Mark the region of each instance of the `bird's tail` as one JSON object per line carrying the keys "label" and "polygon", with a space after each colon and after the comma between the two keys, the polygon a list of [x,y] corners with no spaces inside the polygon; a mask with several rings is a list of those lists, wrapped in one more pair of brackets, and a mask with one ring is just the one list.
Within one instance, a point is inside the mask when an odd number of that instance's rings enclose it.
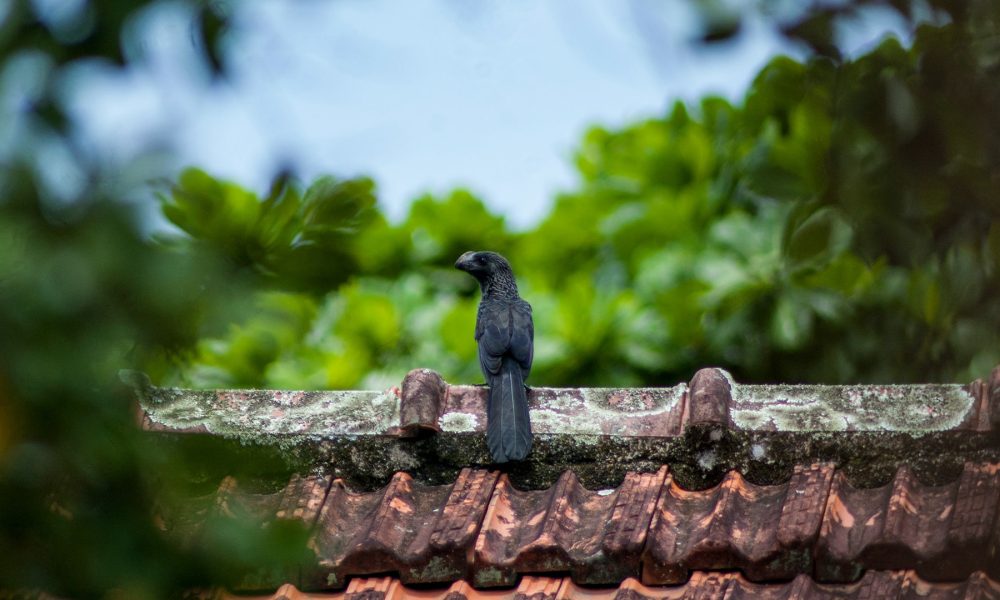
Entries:
{"label": "bird's tail", "polygon": [[530,451],[533,437],[531,431],[528,404],[521,368],[512,357],[506,356],[502,358],[500,371],[490,378],[487,435],[487,443],[494,461],[498,463],[524,459]]}

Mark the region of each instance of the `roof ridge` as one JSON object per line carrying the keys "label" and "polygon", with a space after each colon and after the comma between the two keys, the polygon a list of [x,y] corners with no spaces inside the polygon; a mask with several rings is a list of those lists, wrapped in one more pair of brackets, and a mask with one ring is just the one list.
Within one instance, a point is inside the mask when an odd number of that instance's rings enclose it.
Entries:
{"label": "roof ridge", "polygon": [[[531,388],[529,399],[536,445],[522,467],[511,467],[511,481],[537,489],[551,484],[564,471],[571,468],[585,485],[606,487],[621,481],[626,472],[652,469],[670,462],[674,477],[690,486],[709,486],[733,468],[752,481],[774,483],[786,480],[796,464],[827,460],[848,469],[853,481],[875,486],[892,476],[900,464],[908,464],[924,482],[944,482],[958,474],[966,460],[1000,460],[1000,366],[987,381],[980,379],[968,384],[864,385],[746,385],[735,382],[727,372],[715,368],[701,369],[690,382],[664,388]],[[188,390],[137,386],[142,426],[160,433],[210,435],[294,455],[305,470],[336,474],[355,484],[379,485],[402,469],[425,481],[450,482],[461,467],[491,465],[485,442],[486,388],[449,384],[428,368],[410,371],[400,386],[381,391]]]}
{"label": "roof ridge", "polygon": [[[542,419],[537,428],[540,433],[606,435],[629,437],[667,437],[680,435],[691,426],[718,425],[739,431],[820,432],[904,431],[914,433],[941,431],[989,431],[1000,429],[1000,365],[986,382],[980,378],[967,384],[740,384],[721,368],[700,369],[689,383],[680,383],[670,387],[609,388],[532,388],[528,398],[533,411],[579,416],[585,407],[591,418],[582,424],[559,419]],[[156,387],[132,372],[122,376],[135,391],[143,411],[143,424],[149,429],[163,431],[204,431],[226,435],[292,436],[377,434],[411,437],[421,430],[456,433],[485,430],[485,387],[450,384],[432,369],[412,369],[400,385],[387,390],[305,391],[242,389],[204,390]],[[271,411],[269,418],[246,415],[254,408]],[[328,420],[329,414],[338,414],[341,419]],[[184,410],[197,407],[217,410]]]}

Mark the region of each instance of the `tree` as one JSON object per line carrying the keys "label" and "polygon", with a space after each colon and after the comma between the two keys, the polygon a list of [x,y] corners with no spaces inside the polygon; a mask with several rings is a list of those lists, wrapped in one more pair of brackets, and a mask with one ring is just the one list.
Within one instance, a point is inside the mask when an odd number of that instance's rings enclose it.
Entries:
{"label": "tree", "polygon": [[[164,536],[153,521],[154,500],[175,494],[196,473],[211,470],[214,458],[191,457],[169,446],[159,446],[136,428],[134,394],[118,381],[119,369],[135,364],[154,364],[218,330],[232,316],[228,308],[256,284],[211,245],[176,250],[147,240],[130,197],[135,190],[118,183],[129,180],[133,164],[126,163],[114,174],[104,171],[103,161],[79,147],[61,95],[76,65],[98,63],[112,69],[124,68],[123,36],[132,21],[157,2],[82,2],[62,11],[50,3],[15,0],[0,8],[0,93],[5,111],[0,156],[0,554],[0,590],[41,589],[60,596],[99,597],[112,590],[127,598],[177,597],[183,589],[226,580],[236,566],[269,560],[278,565],[290,560],[286,532],[261,532],[237,523],[209,527],[202,546],[190,549]],[[208,64],[220,66],[212,51],[222,20],[205,5],[174,3],[188,10]],[[340,214],[323,217],[327,226],[351,220]]]}
{"label": "tree", "polygon": [[[997,9],[978,4],[943,25],[921,24],[909,49],[890,39],[856,60],[819,52],[804,63],[778,57],[761,71],[740,106],[711,97],[692,107],[677,103],[667,115],[612,131],[597,126],[586,133],[577,156],[580,184],[558,198],[550,215],[531,232],[511,233],[468,192],[418,200],[405,222],[393,227],[380,217],[361,229],[357,251],[362,268],[345,288],[322,294],[267,296],[255,318],[225,337],[202,342],[193,363],[210,369],[180,369],[173,380],[201,385],[233,385],[345,387],[389,385],[415,366],[436,368],[453,381],[475,381],[472,287],[452,273],[451,262],[463,250],[488,246],[509,254],[537,314],[537,350],[532,382],[537,385],[628,385],[676,383],[704,365],[722,365],[743,381],[884,382],[970,380],[1000,362],[997,262],[1000,248],[995,180],[999,172],[994,107],[1000,88],[992,43]],[[375,247],[387,249],[376,258],[366,256]],[[259,346],[247,341],[256,336],[269,338]]]}

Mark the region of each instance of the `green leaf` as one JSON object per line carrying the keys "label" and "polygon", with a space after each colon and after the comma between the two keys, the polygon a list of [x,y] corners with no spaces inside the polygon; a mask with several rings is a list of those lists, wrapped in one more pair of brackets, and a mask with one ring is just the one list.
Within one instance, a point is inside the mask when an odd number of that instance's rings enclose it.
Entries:
{"label": "green leaf", "polygon": [[834,208],[824,207],[813,211],[807,217],[801,212],[793,211],[788,218],[800,221],[796,226],[786,227],[786,232],[790,232],[784,244],[784,253],[793,267],[814,266],[839,254],[845,249],[850,239],[850,229]]}
{"label": "green leaf", "polygon": [[793,350],[802,346],[806,341],[811,333],[813,324],[813,315],[809,309],[786,294],[779,297],[775,306],[771,323],[771,335],[777,347],[786,350]]}

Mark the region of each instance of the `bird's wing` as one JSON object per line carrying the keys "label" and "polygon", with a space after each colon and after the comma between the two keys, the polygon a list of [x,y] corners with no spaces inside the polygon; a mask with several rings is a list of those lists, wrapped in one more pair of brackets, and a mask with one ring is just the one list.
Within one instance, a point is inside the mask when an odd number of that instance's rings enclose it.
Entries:
{"label": "bird's wing", "polygon": [[497,374],[500,370],[502,358],[510,346],[512,323],[511,313],[508,302],[484,301],[480,304],[477,318],[476,337],[478,345],[480,364],[484,374]]}
{"label": "bird's wing", "polygon": [[521,367],[523,378],[527,378],[532,366],[533,356],[533,336],[534,332],[531,306],[525,300],[519,300],[511,305],[511,334],[509,346],[509,352]]}

